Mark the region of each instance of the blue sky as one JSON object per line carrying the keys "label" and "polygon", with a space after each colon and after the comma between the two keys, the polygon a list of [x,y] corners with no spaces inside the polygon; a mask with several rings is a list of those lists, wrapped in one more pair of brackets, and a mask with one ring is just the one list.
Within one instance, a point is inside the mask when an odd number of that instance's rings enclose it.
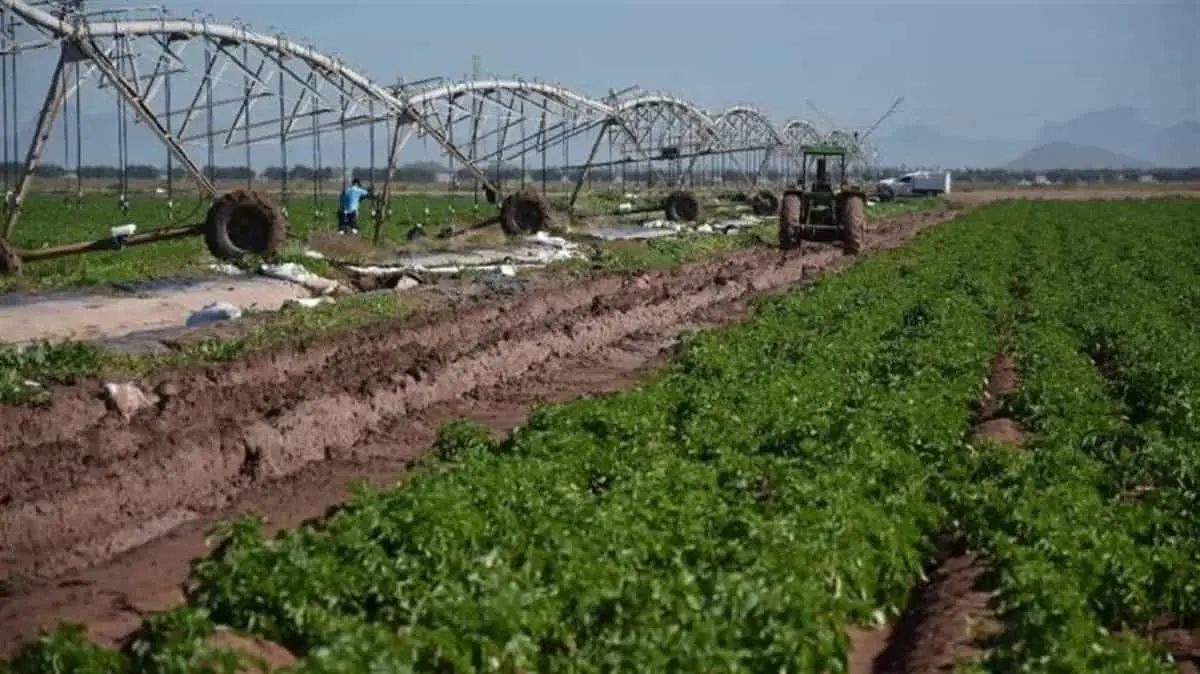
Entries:
{"label": "blue sky", "polygon": [[[1200,0],[1153,1],[1121,4],[1101,1],[1042,2],[874,3],[869,2],[741,4],[558,1],[520,4],[501,2],[419,4],[378,1],[213,0],[188,2],[168,0],[167,6],[183,16],[202,6],[219,22],[241,20],[264,32],[279,30],[310,41],[381,81],[437,75],[460,77],[471,71],[472,54],[480,55],[485,72],[521,75],[564,83],[596,95],[631,85],[681,94],[710,109],[752,102],[776,119],[815,116],[805,102],[811,99],[830,117],[848,127],[870,124],[898,95],[906,98],[902,108],[879,133],[904,124],[929,124],[946,133],[985,138],[1032,139],[1043,123],[1064,121],[1081,113],[1116,105],[1134,105],[1150,122],[1164,126],[1200,116]],[[46,79],[31,65],[21,87],[29,127]],[[116,6],[115,0],[90,0],[94,6]]]}
{"label": "blue sky", "polygon": [[849,125],[868,124],[898,95],[907,100],[892,124],[927,123],[950,133],[1018,138],[1033,136],[1044,121],[1062,121],[1083,112],[1115,105],[1136,105],[1151,122],[1166,124],[1197,117],[1200,106],[1200,3],[1192,1],[1130,3],[1094,2],[825,3],[799,2],[756,4],[597,2],[568,1],[519,4],[500,2],[419,4],[386,2],[338,2],[334,12],[327,3],[261,0],[219,0],[208,5],[217,17],[238,16],[258,27],[273,25],[311,40],[381,78],[469,73],[472,53],[481,55],[486,71],[535,75],[597,93],[631,84],[683,93],[709,108],[750,101],[779,118],[810,115],[809,98],[830,116]]}

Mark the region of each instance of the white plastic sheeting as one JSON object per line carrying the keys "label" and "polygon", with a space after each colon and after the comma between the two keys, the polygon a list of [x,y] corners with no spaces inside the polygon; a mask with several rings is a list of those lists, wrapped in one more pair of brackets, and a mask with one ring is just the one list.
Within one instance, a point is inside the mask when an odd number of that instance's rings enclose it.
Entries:
{"label": "white plastic sheeting", "polygon": [[393,273],[406,270],[438,274],[449,273],[458,273],[465,270],[496,270],[506,274],[505,268],[511,269],[514,275],[517,269],[542,267],[551,263],[585,257],[578,244],[563,238],[540,232],[524,238],[521,244],[510,246],[484,247],[461,251],[429,253],[410,253],[402,256],[391,266],[366,267],[360,268],[350,267],[351,271],[368,270],[374,273]]}
{"label": "white plastic sheeting", "polygon": [[266,276],[295,283],[315,293],[326,296],[346,289],[339,282],[319,276],[300,264],[288,262],[280,264],[262,264],[259,272]]}
{"label": "white plastic sheeting", "polygon": [[650,239],[689,233],[696,234],[733,235],[745,228],[763,223],[766,219],[748,214],[739,217],[698,224],[686,224],[660,219],[647,220],[638,225],[631,225],[601,228],[589,231],[590,235],[605,240]]}

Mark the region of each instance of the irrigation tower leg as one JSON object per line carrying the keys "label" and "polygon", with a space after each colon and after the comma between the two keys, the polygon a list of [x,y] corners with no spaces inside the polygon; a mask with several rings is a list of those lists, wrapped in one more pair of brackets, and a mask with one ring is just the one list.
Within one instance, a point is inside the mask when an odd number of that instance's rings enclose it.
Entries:
{"label": "irrigation tower leg", "polygon": [[23,202],[32,178],[40,163],[60,112],[65,103],[68,89],[66,85],[66,63],[68,59],[68,44],[64,42],[40,112],[32,141],[27,150],[25,161],[13,192],[11,208],[5,229],[4,238],[11,240],[14,231],[21,214]]}
{"label": "irrigation tower leg", "polygon": [[592,146],[583,168],[573,188],[568,205],[568,212],[572,217],[574,214],[574,208],[580,191],[585,183],[593,162],[602,142],[608,132],[609,126],[606,122],[600,129]]}
{"label": "irrigation tower leg", "polygon": [[386,215],[385,209],[390,207],[390,191],[394,173],[401,151],[415,131],[415,127],[401,118],[395,124],[392,136],[388,163],[382,192],[379,203],[375,205],[380,215],[376,218],[373,236],[373,243],[379,246],[381,239],[382,220]]}
{"label": "irrigation tower leg", "polygon": [[764,157],[753,177],[752,188],[757,188],[761,181],[762,176],[767,169],[770,162],[773,158],[772,148],[767,148],[764,152]]}

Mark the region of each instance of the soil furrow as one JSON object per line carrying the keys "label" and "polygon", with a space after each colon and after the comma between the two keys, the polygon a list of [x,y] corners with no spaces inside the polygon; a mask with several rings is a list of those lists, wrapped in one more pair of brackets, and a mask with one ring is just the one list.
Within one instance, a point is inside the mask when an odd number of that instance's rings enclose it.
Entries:
{"label": "soil furrow", "polygon": [[[56,404],[58,411],[87,407],[86,414],[63,424],[83,431],[72,440],[26,411],[0,410],[0,421],[18,420],[31,432],[29,443],[6,443],[18,459],[0,456],[0,477],[24,472],[0,507],[0,599],[0,648],[10,651],[42,627],[62,619],[87,623],[98,640],[117,639],[136,623],[138,613],[174,604],[189,560],[204,553],[203,530],[215,520],[250,511],[264,513],[274,526],[292,526],[344,498],[347,479],[388,480],[428,446],[441,422],[457,417],[476,418],[501,433],[519,425],[534,405],[622,389],[666,359],[679,331],[743,320],[750,299],[852,261],[825,248],[784,259],[774,251],[748,251],[666,272],[592,281],[550,296],[527,297],[369,336],[359,334],[297,354],[278,354],[155,380],[176,382],[180,395],[125,422],[93,408],[100,406],[81,391],[67,392]],[[953,217],[955,213],[905,217],[879,229],[876,248],[900,246],[913,233]],[[256,368],[280,368],[292,374],[258,373]],[[286,392],[261,391],[268,383]],[[27,457],[48,454],[41,464]],[[67,477],[55,470],[70,465]]]}
{"label": "soil furrow", "polygon": [[28,449],[48,455],[87,456],[89,447],[119,446],[120,464],[108,459],[105,471],[16,492],[0,512],[0,540],[5,540],[0,579],[16,574],[53,575],[78,565],[90,553],[104,555],[120,550],[107,540],[124,540],[128,546],[145,542],[144,522],[159,530],[158,517],[179,518],[187,511],[207,511],[222,505],[229,495],[257,482],[288,476],[309,463],[329,460],[364,441],[371,432],[429,407],[462,398],[482,386],[500,384],[522,377],[534,364],[549,367],[574,354],[589,352],[637,331],[668,326],[700,308],[734,299],[749,290],[754,282],[769,288],[800,280],[804,265],[829,266],[839,255],[828,250],[801,257],[795,263],[754,273],[726,274],[697,281],[685,275],[675,287],[657,284],[626,297],[550,317],[544,324],[521,331],[506,331],[454,360],[424,358],[415,363],[376,363],[365,382],[344,381],[342,392],[297,401],[261,417],[235,424],[222,418],[180,429],[169,409],[126,428],[89,432],[82,441]]}
{"label": "soil furrow", "polygon": [[[858,631],[852,634],[856,641],[874,652],[857,656],[851,671],[878,674],[928,674],[953,672],[960,663],[979,660],[985,652],[984,642],[1003,628],[991,606],[992,593],[980,584],[987,570],[986,560],[967,548],[961,534],[947,533],[939,546],[941,551],[927,581],[915,588],[907,608],[894,625],[872,632]],[[993,358],[986,386],[979,401],[970,437],[972,441],[992,441],[1020,449],[1026,439],[1018,422],[1002,414],[1004,399],[1016,393],[1020,384],[1014,358],[1005,350]]]}

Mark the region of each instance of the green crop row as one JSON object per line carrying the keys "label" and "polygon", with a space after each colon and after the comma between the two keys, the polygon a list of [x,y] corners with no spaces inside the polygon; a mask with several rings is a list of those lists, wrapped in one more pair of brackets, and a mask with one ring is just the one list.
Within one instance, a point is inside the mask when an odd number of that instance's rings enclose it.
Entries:
{"label": "green crop row", "polygon": [[[1163,368],[1168,352],[1196,328],[1181,321],[1168,277],[1177,289],[1199,260],[1195,253],[1176,254],[1192,233],[1176,227],[1196,209],[1188,202],[1153,202],[1149,205],[1127,203],[1023,205],[1026,216],[996,224],[1017,230],[1023,251],[1014,269],[1013,289],[1017,300],[1014,341],[1024,386],[1010,408],[1035,436],[1027,453],[981,462],[970,477],[978,487],[963,508],[967,530],[993,561],[1007,630],[987,664],[992,672],[1045,671],[1173,672],[1158,647],[1132,635],[1164,615],[1194,622],[1200,602],[1195,570],[1200,559],[1194,519],[1196,443],[1173,442],[1149,421],[1170,425],[1180,416],[1171,396],[1191,395],[1183,380],[1200,376],[1196,359],[1185,365],[1173,380]],[[1106,360],[1094,360],[1100,349],[1116,349],[1129,358],[1115,376]],[[1140,487],[1149,476],[1160,488],[1146,498],[1131,497],[1130,487]],[[1159,352],[1130,350],[1134,341]],[[1139,237],[1151,237],[1158,245],[1138,245]],[[1140,376],[1144,384],[1136,392],[1129,387]],[[1149,416],[1134,408],[1152,406]]]}
{"label": "green crop row", "polygon": [[977,259],[977,245],[1004,246],[967,222],[922,237],[907,251],[874,256],[852,271],[764,305],[753,323],[692,339],[681,358],[661,378],[630,393],[540,409],[526,426],[498,445],[456,426],[442,437],[439,465],[393,491],[363,493],[322,526],[297,529],[268,542],[251,521],[234,525],[215,554],[194,567],[188,607],[151,621],[123,659],[100,654],[63,634],[13,664],[16,671],[44,671],[49,657],[69,651],[90,663],[146,671],[181,671],[203,651],[198,640],[214,622],[262,634],[302,655],[299,671],[844,671],[848,626],[888,620],[898,614],[933,553],[934,536],[947,526],[947,514],[933,494],[935,456],[958,454],[997,338],[994,319],[1005,302],[1003,258]]}
{"label": "green crop row", "polygon": [[[894,619],[933,558],[936,535],[956,527],[987,557],[1005,630],[975,670],[999,672],[1169,672],[1163,650],[1131,633],[1163,614],[1195,619],[1196,524],[1179,516],[1195,509],[1195,418],[1189,415],[1200,359],[1188,315],[1197,297],[1187,277],[1196,270],[1195,233],[1171,227],[1196,211],[1189,202],[1157,201],[1140,204],[1001,202],[923,235],[905,249],[873,255],[846,272],[761,305],[752,323],[690,338],[666,373],[630,392],[539,409],[524,427],[498,443],[469,423],[444,428],[430,465],[393,490],[362,490],[330,519],[267,539],[254,519],[228,524],[212,557],[194,563],[185,607],[150,618],[121,654],[90,646],[77,631],[50,634],[8,665],[15,672],[148,672],[233,671],[237,654],[205,642],[218,624],[277,640],[299,656],[298,672],[601,672],[845,672],[848,627]],[[1006,346],[1015,349],[1024,389],[1008,406],[1034,434],[1026,452],[965,440],[991,357]],[[1125,220],[1136,212],[1147,239],[1141,246]],[[1156,487],[1138,498],[1125,497],[1131,485]]]}

